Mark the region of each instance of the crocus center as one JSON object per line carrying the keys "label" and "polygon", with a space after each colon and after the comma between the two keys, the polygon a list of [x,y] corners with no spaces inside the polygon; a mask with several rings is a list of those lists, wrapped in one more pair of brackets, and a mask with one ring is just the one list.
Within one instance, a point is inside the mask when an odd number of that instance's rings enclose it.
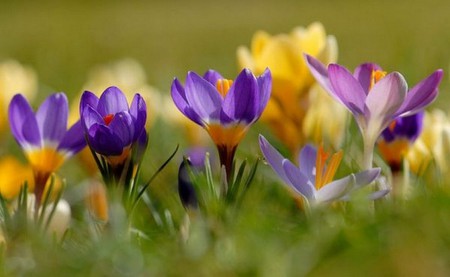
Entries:
{"label": "crocus center", "polygon": [[104,115],[103,119],[107,127],[108,125],[109,127],[109,125],[113,119],[114,117],[114,115],[113,114],[109,114],[105,116]]}
{"label": "crocus center", "polygon": [[387,72],[386,71],[376,70],[372,70],[371,79],[369,90],[370,91],[376,83],[386,76]]}
{"label": "crocus center", "polygon": [[343,154],[342,150],[332,155],[327,167],[326,162],[329,157],[329,154],[325,152],[322,145],[318,149],[316,160],[316,176],[315,185],[317,189],[321,188],[332,181],[339,165],[342,159]]}
{"label": "crocus center", "polygon": [[225,97],[233,83],[233,80],[223,79],[218,79],[216,83],[216,87],[218,91],[222,96],[223,97]]}

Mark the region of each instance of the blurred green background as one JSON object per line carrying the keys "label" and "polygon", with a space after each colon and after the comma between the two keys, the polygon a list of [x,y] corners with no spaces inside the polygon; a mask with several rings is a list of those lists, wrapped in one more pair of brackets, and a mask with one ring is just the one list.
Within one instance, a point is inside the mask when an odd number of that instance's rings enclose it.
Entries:
{"label": "blurred green background", "polygon": [[[450,21],[448,17],[450,2],[442,0],[421,1],[417,0],[391,1],[387,0],[347,1],[320,0],[316,1],[196,1],[2,1],[0,9],[0,59],[13,58],[36,68],[42,86],[40,98],[52,91],[64,91],[70,95],[78,93],[86,79],[88,70],[93,66],[125,57],[135,58],[142,63],[148,73],[149,83],[164,91],[169,91],[171,79],[175,76],[183,78],[188,70],[203,72],[209,68],[215,68],[231,78],[236,74],[236,49],[240,44],[249,46],[254,31],[265,30],[272,34],[289,32],[293,27],[319,21],[323,23],[327,32],[337,37],[339,48],[339,62],[351,68],[362,62],[371,61],[377,62],[388,71],[397,70],[405,74],[410,86],[437,68],[448,69],[450,62]],[[449,86],[446,77],[441,87],[442,92]]]}

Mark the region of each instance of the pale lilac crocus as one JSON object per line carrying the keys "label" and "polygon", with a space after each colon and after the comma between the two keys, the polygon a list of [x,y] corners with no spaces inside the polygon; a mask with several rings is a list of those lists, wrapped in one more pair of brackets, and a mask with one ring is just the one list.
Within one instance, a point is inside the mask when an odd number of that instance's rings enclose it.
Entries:
{"label": "pale lilac crocus", "polygon": [[[318,150],[310,144],[303,147],[298,156],[298,166],[294,165],[291,161],[285,158],[260,134],[259,141],[261,150],[267,162],[283,181],[287,187],[307,200],[309,204],[314,204],[325,203],[340,200],[346,200],[350,199],[351,193],[375,181],[380,176],[380,168],[373,168],[349,175],[337,180],[333,180],[335,174],[342,158],[342,152],[334,153],[327,166],[325,163],[328,156],[320,146]],[[377,199],[387,194],[390,190],[381,190],[373,192],[369,195],[369,199]]]}
{"label": "pale lilac crocus", "polygon": [[364,168],[372,168],[373,150],[376,140],[384,129],[394,120],[399,117],[415,114],[422,110],[432,102],[438,96],[438,86],[442,78],[443,70],[437,70],[408,91],[408,86],[403,76],[398,72],[392,72],[388,74],[382,70],[380,66],[372,63],[368,63],[362,64],[356,68],[353,74],[343,67],[337,64],[331,64],[327,67],[311,56],[305,55],[306,62],[312,74],[325,90],[335,99],[344,105],[353,115],[358,125],[363,137],[364,143]]}

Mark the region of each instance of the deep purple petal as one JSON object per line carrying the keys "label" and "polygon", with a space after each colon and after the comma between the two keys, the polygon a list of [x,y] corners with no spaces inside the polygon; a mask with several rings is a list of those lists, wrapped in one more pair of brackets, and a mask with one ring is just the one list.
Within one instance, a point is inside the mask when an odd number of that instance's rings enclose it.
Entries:
{"label": "deep purple petal", "polygon": [[331,85],[333,89],[335,95],[339,98],[341,103],[345,105],[354,115],[364,114],[366,97],[366,93],[357,79],[345,68],[339,65],[335,64],[330,64],[328,68],[329,77]]}
{"label": "deep purple petal", "polygon": [[398,110],[394,116],[402,116],[414,114],[423,109],[436,99],[438,92],[438,85],[440,84],[443,74],[443,70],[437,70],[429,76],[420,82],[415,86],[407,93],[406,98],[402,105]]}
{"label": "deep purple petal", "polygon": [[214,86],[200,76],[193,72],[189,72],[186,79],[185,90],[186,99],[188,104],[193,111],[201,118],[202,122],[208,123],[212,121],[219,121],[220,117],[220,113],[223,101],[221,96]]}
{"label": "deep purple petal", "polygon": [[285,159],[282,164],[286,175],[289,181],[288,185],[308,199],[315,199],[316,191],[314,187],[308,179],[300,170],[300,169],[290,162],[289,160]]}
{"label": "deep purple petal", "polygon": [[361,86],[364,90],[366,94],[367,95],[370,89],[372,80],[372,75],[373,71],[380,70],[382,70],[380,66],[376,64],[372,63],[364,63],[357,67],[354,72],[354,76],[359,82]]}
{"label": "deep purple petal", "polygon": [[260,94],[257,81],[255,77],[249,69],[244,69],[238,76],[225,97],[222,108],[223,112],[233,121],[241,122],[242,121],[248,124],[252,123],[259,117],[260,105]]}
{"label": "deep purple petal", "polygon": [[388,127],[384,129],[381,135],[386,142],[391,142],[396,139],[407,139],[411,142],[414,142],[418,137],[422,131],[423,125],[424,112],[423,110],[415,114],[409,116],[401,117],[397,117],[395,120],[395,127],[392,129]]}
{"label": "deep purple petal", "polygon": [[[131,144],[133,141],[134,136],[135,132],[133,120],[131,115],[127,112],[118,112],[114,117],[108,126],[111,131],[121,140],[122,144],[122,148]],[[140,132],[139,135],[141,134]]]}
{"label": "deep purple petal", "polygon": [[397,72],[392,72],[383,78],[374,85],[366,100],[366,106],[370,116],[370,120],[380,122],[382,130],[386,127],[385,125],[391,121],[393,116],[397,111],[404,101],[407,89],[407,85],[406,82],[401,74]]}
{"label": "deep purple petal", "polygon": [[83,125],[82,127],[81,121],[77,121],[65,134],[60,143],[57,150],[61,150],[70,153],[70,155],[74,155],[75,154],[81,150],[86,146],[86,140]]}
{"label": "deep purple petal", "polygon": [[175,105],[180,111],[182,113],[191,120],[198,124],[199,125],[204,126],[204,125],[200,117],[193,110],[189,105],[186,98],[185,91],[183,87],[176,77],[172,83],[171,90],[171,94],[173,101]]}
{"label": "deep purple petal", "polygon": [[203,78],[214,86],[216,86],[218,80],[223,79],[224,79],[221,74],[214,70],[209,69],[211,70],[206,71],[204,75],[203,74]]}
{"label": "deep purple petal", "polygon": [[18,143],[23,147],[30,145],[37,146],[41,146],[41,138],[37,122],[34,114],[27,100],[20,94],[16,94],[12,99],[9,105],[8,115],[12,134]]}
{"label": "deep purple petal", "polygon": [[122,140],[114,134],[111,129],[104,125],[94,124],[89,128],[88,135],[89,142],[94,151],[102,155],[107,156],[116,156],[121,154],[123,150]]}
{"label": "deep purple petal", "polygon": [[317,202],[328,202],[339,199],[346,195],[347,192],[354,186],[355,182],[355,175],[352,174],[348,176],[338,180],[336,180],[323,186],[320,190],[318,190],[316,194],[316,198]]}
{"label": "deep purple petal", "polygon": [[272,76],[270,71],[267,67],[263,74],[258,77],[257,78],[258,88],[259,86],[260,105],[258,115],[259,113],[258,117],[261,115],[267,105],[268,102],[270,98],[272,87]]}
{"label": "deep purple petal", "polygon": [[286,184],[290,184],[290,181],[287,177],[284,171],[282,164],[285,159],[266,139],[263,135],[259,135],[259,140],[260,148],[267,162],[278,175]]}
{"label": "deep purple petal", "polygon": [[63,93],[57,93],[49,96],[41,105],[36,113],[36,118],[43,140],[47,142],[54,142],[59,143],[65,134],[67,129],[68,111],[68,101],[66,95]]}
{"label": "deep purple petal", "polygon": [[99,114],[103,117],[110,114],[115,114],[124,111],[128,111],[129,109],[128,103],[126,98],[123,92],[118,88],[113,86],[108,88],[104,91],[100,97],[98,104],[97,110]]}
{"label": "deep purple petal", "polygon": [[145,125],[147,117],[147,111],[146,104],[144,100],[140,95],[141,94],[135,94],[132,102],[130,108],[130,113],[133,119],[134,124],[134,128],[133,141],[136,141],[144,128],[145,128]]}
{"label": "deep purple petal", "polygon": [[335,94],[333,90],[329,79],[328,72],[327,68],[319,61],[310,55],[304,54],[304,57],[311,73],[319,84],[328,92],[331,96],[339,101],[341,101]]}
{"label": "deep purple petal", "polygon": [[315,181],[315,171],[317,155],[317,151],[315,147],[309,144],[307,144],[307,145],[303,147],[299,155],[298,161],[299,167],[302,172],[308,179],[309,180],[314,183]]}
{"label": "deep purple petal", "polygon": [[93,124],[105,125],[104,119],[101,116],[94,108],[90,106],[86,106],[86,107],[82,112],[81,116],[82,120],[81,120],[83,128],[84,128],[86,132]]}

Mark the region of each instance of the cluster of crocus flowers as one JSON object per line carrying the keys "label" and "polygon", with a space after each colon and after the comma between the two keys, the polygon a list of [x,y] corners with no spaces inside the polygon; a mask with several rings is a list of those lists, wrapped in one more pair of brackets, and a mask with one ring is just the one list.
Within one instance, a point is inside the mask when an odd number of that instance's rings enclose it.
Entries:
{"label": "cluster of crocus flowers", "polygon": [[388,74],[377,65],[372,63],[366,63],[361,65],[356,68],[353,74],[343,67],[337,64],[331,64],[327,67],[312,56],[306,55],[307,62],[312,74],[327,92],[335,99],[342,104],[352,113],[361,132],[364,143],[364,157],[363,166],[367,169],[372,167],[373,153],[374,146],[382,131],[386,128],[398,117],[402,117],[418,113],[431,103],[438,96],[438,86],[442,78],[443,73],[442,70],[437,70],[408,91],[407,83],[402,75],[396,71]]}
{"label": "cluster of crocus flowers", "polygon": [[187,117],[191,120],[204,128],[208,133],[218,149],[221,166],[225,168],[227,179],[231,180],[231,171],[235,153],[238,145],[245,135],[250,127],[260,116],[266,106],[270,95],[272,78],[268,68],[260,77],[255,77],[249,69],[243,69],[234,81],[225,79],[217,72],[212,70],[207,71],[203,77],[193,72],[189,72],[187,75],[184,88],[177,78],[173,81],[171,91],[173,100],[178,109]]}
{"label": "cluster of crocus flowers", "polygon": [[414,143],[422,131],[424,111],[408,116],[396,118],[381,134],[381,135],[377,142],[378,148],[382,157],[388,164],[393,172],[400,171],[402,167],[403,160]]}
{"label": "cluster of crocus flowers", "polygon": [[68,101],[65,93],[57,93],[49,96],[41,105],[35,114],[28,102],[23,95],[18,94],[13,97],[9,106],[9,120],[12,133],[14,137],[23,150],[33,170],[35,188],[34,193],[36,197],[36,206],[40,205],[46,184],[49,178],[63,163],[67,159],[85,147],[86,143],[81,124],[78,120],[71,128],[67,130],[68,110]]}
{"label": "cluster of crocus flowers", "polygon": [[112,182],[118,184],[122,178],[126,179],[129,172],[133,172],[133,165],[131,160],[134,149],[138,149],[136,155],[140,157],[142,153],[141,145],[146,145],[147,141],[147,134],[145,128],[146,119],[147,117],[145,100],[138,94],[136,93],[130,106],[123,92],[118,87],[108,87],[102,94],[99,99],[93,92],[85,91],[82,96],[80,104],[80,114],[85,136],[89,146],[93,152],[106,162],[103,167],[108,166],[102,170],[103,177],[107,178],[106,183]]}
{"label": "cluster of crocus flowers", "polygon": [[[261,150],[267,162],[288,187],[295,195],[307,200],[309,204],[314,204],[326,203],[341,200],[348,200],[353,192],[375,181],[380,174],[380,168],[373,168],[349,175],[337,180],[333,180],[335,174],[339,166],[343,155],[342,151],[336,153],[330,157],[324,150],[322,146],[317,149],[313,146],[308,144],[300,151],[298,158],[298,166],[294,165],[291,161],[283,157],[261,134],[259,140]],[[368,199],[376,199],[382,197],[387,194],[390,190],[383,189],[370,194]],[[330,159],[327,165],[328,158]]]}
{"label": "cluster of crocus flowers", "polygon": [[[276,135],[288,148],[294,156],[307,141],[318,143],[324,141],[337,148],[341,142],[343,137],[348,113],[345,109],[331,99],[316,83],[308,69],[302,53],[307,53],[315,57],[325,64],[336,62],[337,58],[337,44],[334,36],[327,35],[321,23],[311,23],[307,28],[297,27],[289,34],[270,35],[262,31],[257,32],[253,37],[250,49],[243,47],[239,47],[237,53],[239,66],[243,68],[248,67],[256,74],[260,74],[268,67],[272,71],[273,83],[272,94],[266,109],[261,117],[261,121],[267,123]],[[328,120],[325,114],[332,114],[333,121]]]}

